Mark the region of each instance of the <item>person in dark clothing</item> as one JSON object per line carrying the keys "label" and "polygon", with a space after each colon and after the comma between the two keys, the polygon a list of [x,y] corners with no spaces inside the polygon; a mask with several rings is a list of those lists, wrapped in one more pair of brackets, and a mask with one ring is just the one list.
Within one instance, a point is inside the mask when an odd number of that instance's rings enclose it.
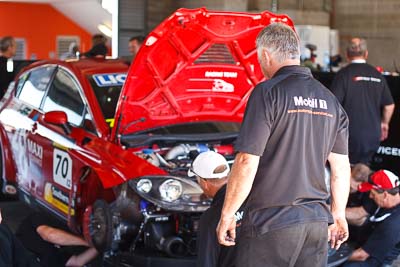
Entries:
{"label": "person in dark clothing", "polygon": [[16,237],[12,232],[9,227],[2,222],[1,212],[0,214],[0,266],[5,267],[40,267],[40,266],[34,255],[27,250]]}
{"label": "person in dark clothing", "polygon": [[[375,211],[377,207],[373,200],[369,198],[369,194],[365,192],[358,192],[358,186],[364,182],[368,181],[368,177],[373,173],[371,169],[366,165],[362,163],[358,163],[352,166],[351,172],[350,193],[346,209],[346,218],[349,225],[349,242],[353,244],[359,244],[363,243],[366,239],[370,231],[370,226],[366,223],[367,219],[367,213],[365,213],[365,209],[371,212]],[[366,216],[359,216],[363,214]]]}
{"label": "person in dark clothing", "polygon": [[7,37],[3,37],[0,41],[0,99],[3,97],[11,81],[13,81],[15,74],[13,63],[9,61],[11,58],[15,56],[16,52],[16,43],[13,37],[9,36],[5,36]]}
{"label": "person in dark clothing", "polygon": [[367,181],[370,174],[372,174],[372,170],[366,165],[362,163],[358,163],[354,165],[353,165],[351,169],[350,189],[350,193],[347,204],[347,207],[357,207],[361,205],[364,201],[365,197],[369,199],[368,194],[359,192],[358,190],[358,186],[362,183]]}
{"label": "person in dark clothing", "polygon": [[394,102],[385,78],[372,66],[366,63],[368,52],[365,39],[356,38],[352,38],[347,50],[347,56],[351,63],[339,71],[335,76],[331,86],[331,90],[336,96],[344,108],[349,118],[349,156],[351,164],[362,163],[369,164],[373,156],[379,147],[380,142],[387,138],[389,130],[389,123],[394,110]]}
{"label": "person in dark clothing", "polygon": [[359,221],[364,220],[370,225],[370,233],[360,247],[353,251],[349,258],[349,262],[344,265],[346,267],[379,267],[383,264],[391,264],[391,261],[399,255],[400,235],[400,200],[399,187],[400,183],[398,177],[388,170],[379,170],[370,176],[368,182],[362,183],[359,187],[359,192],[369,192],[369,196],[376,204],[375,208],[371,209],[364,205],[358,210],[349,207],[346,211],[346,216],[356,221],[357,217]]}
{"label": "person in dark clothing", "polygon": [[44,214],[36,212],[29,215],[22,221],[17,230],[16,235],[17,237],[25,246],[29,250],[37,256],[40,262],[43,267],[72,266],[82,266],[96,257],[98,253],[95,248],[91,248],[86,240],[70,233],[67,227],[58,221]]}
{"label": "person in dark clothing", "polygon": [[84,56],[82,57],[90,58],[94,58],[98,57],[103,58],[107,55],[108,51],[108,49],[106,45],[107,41],[106,37],[101,34],[94,34],[92,38],[92,48],[88,51],[82,54]]}
{"label": "person in dark clothing", "polygon": [[[191,177],[196,176],[198,182],[203,191],[206,196],[213,199],[210,208],[203,213],[200,219],[198,236],[197,265],[199,267],[234,267],[234,247],[227,247],[219,245],[215,231],[220,217],[226,190],[226,185],[230,168],[226,160],[222,155],[212,151],[207,151],[198,155],[193,162],[192,167],[187,174]],[[244,212],[240,209],[235,215],[236,221],[239,225]]]}
{"label": "person in dark clothing", "polygon": [[[293,29],[282,23],[272,23],[261,31],[256,39],[258,58],[264,75],[270,79],[257,85],[249,98],[240,131],[235,145],[236,157],[229,177],[225,199],[217,232],[219,243],[226,246],[236,245],[236,231],[234,215],[246,198],[245,212],[237,242],[236,266],[327,266],[328,239],[331,241],[331,246],[337,248],[348,238],[348,228],[345,216],[345,208],[349,192],[350,166],[348,159],[348,119],[341,105],[330,91],[313,78],[309,69],[300,66],[300,56],[299,39]],[[331,209],[326,205],[329,194],[324,177],[326,161],[330,164]]]}
{"label": "person in dark clothing", "polygon": [[128,48],[130,53],[132,57],[132,58],[136,58],[135,57],[141,46],[145,38],[145,37],[140,35],[138,36],[134,36],[129,39]]}

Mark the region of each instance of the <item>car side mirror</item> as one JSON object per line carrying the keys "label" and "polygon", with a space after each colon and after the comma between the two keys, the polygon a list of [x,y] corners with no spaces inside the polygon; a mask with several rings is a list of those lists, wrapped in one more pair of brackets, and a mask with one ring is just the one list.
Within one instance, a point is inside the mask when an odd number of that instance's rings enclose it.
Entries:
{"label": "car side mirror", "polygon": [[66,134],[70,134],[71,132],[71,128],[68,122],[68,118],[66,113],[63,111],[49,111],[51,112],[46,112],[44,115],[44,121],[48,123],[61,126]]}

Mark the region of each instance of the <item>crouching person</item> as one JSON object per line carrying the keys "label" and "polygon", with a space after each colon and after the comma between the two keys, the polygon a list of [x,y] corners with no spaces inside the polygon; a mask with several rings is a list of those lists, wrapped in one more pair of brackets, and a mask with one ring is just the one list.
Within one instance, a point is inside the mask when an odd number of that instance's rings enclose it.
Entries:
{"label": "crouching person", "polygon": [[358,189],[361,192],[369,192],[369,196],[375,203],[377,207],[374,212],[368,211],[364,207],[346,208],[346,218],[356,221],[362,221],[367,220],[367,223],[371,224],[372,232],[367,238],[366,242],[362,244],[360,248],[356,249],[349,258],[349,262],[344,265],[346,267],[381,267],[383,263],[388,263],[389,258],[397,257],[398,251],[397,247],[400,243],[400,209],[399,178],[394,174],[387,170],[380,170],[369,176],[368,181],[361,184]]}
{"label": "crouching person", "polygon": [[[192,177],[196,176],[198,182],[206,196],[213,199],[210,208],[203,213],[200,219],[198,238],[198,252],[197,267],[217,267],[234,266],[234,246],[230,247],[223,246],[218,243],[216,232],[216,228],[220,217],[225,195],[228,178],[228,174],[230,170],[229,164],[222,155],[212,151],[208,151],[200,154],[196,157],[188,174]],[[235,214],[238,227],[243,214],[242,207]]]}

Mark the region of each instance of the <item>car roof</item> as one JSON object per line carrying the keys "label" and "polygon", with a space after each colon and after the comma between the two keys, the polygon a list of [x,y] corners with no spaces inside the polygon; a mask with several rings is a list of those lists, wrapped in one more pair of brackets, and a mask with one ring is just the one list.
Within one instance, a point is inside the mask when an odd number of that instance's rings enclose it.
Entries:
{"label": "car roof", "polygon": [[86,75],[87,74],[103,73],[112,72],[128,72],[128,64],[124,61],[117,59],[92,58],[84,58],[80,59],[58,60],[44,60],[33,63],[25,68],[23,70],[29,69],[48,64],[53,64],[63,66],[73,70],[76,72]]}

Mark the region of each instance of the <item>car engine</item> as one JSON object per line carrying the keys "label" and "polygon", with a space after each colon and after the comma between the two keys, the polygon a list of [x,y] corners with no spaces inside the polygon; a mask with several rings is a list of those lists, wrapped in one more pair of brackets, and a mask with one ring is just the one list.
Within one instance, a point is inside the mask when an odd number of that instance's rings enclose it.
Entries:
{"label": "car engine", "polygon": [[202,152],[212,150],[224,155],[229,163],[233,163],[234,156],[232,144],[182,143],[171,146],[154,146],[133,150],[135,155],[168,172],[168,176],[149,176],[137,178],[121,185],[118,189],[117,198],[115,202],[108,204],[101,199],[95,202],[87,218],[89,227],[88,233],[93,244],[97,249],[109,253],[124,251],[132,252],[145,250],[155,252],[172,257],[196,256],[196,241],[201,213],[209,207],[211,200],[205,197],[195,178],[188,176],[188,171],[197,155]]}

